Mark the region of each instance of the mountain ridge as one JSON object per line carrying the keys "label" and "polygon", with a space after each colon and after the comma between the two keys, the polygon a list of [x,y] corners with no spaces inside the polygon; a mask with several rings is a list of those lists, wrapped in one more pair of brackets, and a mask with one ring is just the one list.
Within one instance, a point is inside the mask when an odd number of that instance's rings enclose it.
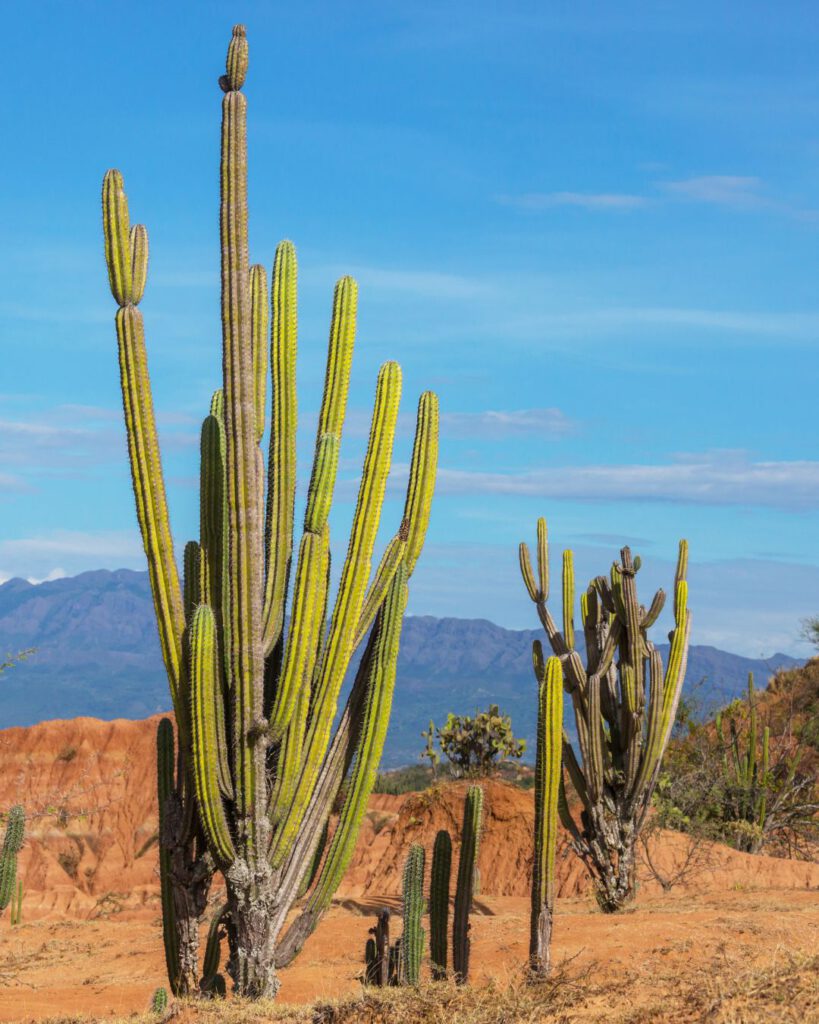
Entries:
{"label": "mountain ridge", "polygon": [[[37,653],[3,674],[0,727],[79,717],[139,719],[169,709],[167,683],[161,659],[147,572],[96,570],[35,585],[17,576],[0,585],[0,651],[11,653],[33,647]],[[531,659],[531,640],[544,637],[541,629],[509,630],[488,620],[408,615],[402,637],[396,693],[384,761],[386,767],[415,761],[422,744],[420,734],[431,718],[440,724],[448,712],[469,713],[492,702],[511,715],[515,732],[529,741],[529,752],[534,750],[535,703]],[[706,710],[743,693],[749,671],[756,672],[757,685],[763,685],[775,668],[796,666],[802,662],[781,653],[762,662],[697,644],[691,648],[686,688]],[[657,645],[665,656],[668,645]]]}

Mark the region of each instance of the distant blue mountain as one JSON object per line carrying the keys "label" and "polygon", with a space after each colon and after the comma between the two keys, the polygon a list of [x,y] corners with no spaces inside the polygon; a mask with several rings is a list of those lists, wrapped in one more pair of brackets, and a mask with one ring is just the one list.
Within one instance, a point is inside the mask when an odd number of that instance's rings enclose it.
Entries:
{"label": "distant blue mountain", "polygon": [[[0,706],[0,727],[32,724],[44,720],[79,716],[141,718],[169,708],[167,683],[161,660],[147,574],[124,570],[112,572],[102,570],[37,585],[16,578],[0,586],[0,654],[35,647],[37,654],[2,675]],[[395,703],[384,760],[386,767],[414,762],[422,745],[420,734],[431,718],[440,724],[449,711],[469,713],[492,702],[512,716],[514,730],[532,745],[535,720],[534,682],[531,665],[531,641],[543,634],[538,630],[510,631],[485,620],[423,617],[408,617],[403,629]],[[763,686],[774,669],[801,663],[781,653],[765,661],[745,658],[705,646],[693,646],[690,653],[686,686],[705,711],[743,693],[749,670],[755,673],[758,686]]]}

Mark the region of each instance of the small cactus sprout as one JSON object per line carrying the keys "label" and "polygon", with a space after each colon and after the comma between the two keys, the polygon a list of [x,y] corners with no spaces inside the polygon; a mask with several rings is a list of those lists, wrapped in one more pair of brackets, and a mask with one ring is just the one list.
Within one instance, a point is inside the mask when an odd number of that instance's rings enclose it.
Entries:
{"label": "small cactus sprout", "polygon": [[8,813],[2,850],[0,850],[0,913],[5,910],[16,894],[17,872],[18,855],[23,845],[25,825],[25,812],[21,805],[12,806]]}
{"label": "small cactus sprout", "polygon": [[470,952],[469,919],[474,893],[483,811],[483,790],[478,786],[471,786],[466,794],[454,910],[453,935],[453,964],[456,983],[464,984],[468,981]]}
{"label": "small cactus sprout", "polygon": [[151,1002],[151,1012],[158,1015],[164,1015],[168,1007],[168,995],[167,990],[163,987],[158,987],[153,994]]}
{"label": "small cactus sprout", "polygon": [[403,882],[403,917],[404,929],[402,939],[403,980],[407,985],[417,986],[420,978],[420,969],[424,947],[424,931],[421,926],[422,917],[425,909],[424,890],[425,852],[421,844],[413,844],[410,849],[404,869]]}
{"label": "small cactus sprout", "polygon": [[430,946],[433,980],[438,981],[447,978],[449,906],[449,894],[451,874],[452,842],[449,832],[441,829],[436,836],[433,851],[431,874],[429,910],[430,922]]}

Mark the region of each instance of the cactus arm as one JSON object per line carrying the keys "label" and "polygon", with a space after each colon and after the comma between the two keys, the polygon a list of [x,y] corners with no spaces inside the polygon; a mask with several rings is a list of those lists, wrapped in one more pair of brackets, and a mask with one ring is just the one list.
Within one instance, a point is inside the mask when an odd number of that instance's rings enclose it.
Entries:
{"label": "cactus arm", "polygon": [[647,630],[655,624],[664,607],[666,598],[664,589],[659,589],[656,593],[649,608],[643,617],[640,626],[643,631]]}
{"label": "cactus arm", "polygon": [[762,767],[762,771],[760,787],[760,793],[757,811],[757,825],[763,831],[767,817],[767,791],[768,783],[767,778],[769,770],[769,750],[770,730],[768,726],[765,726],[763,732]]}
{"label": "cactus arm", "polygon": [[536,584],[528,545],[524,542],[519,543],[519,564],[522,577],[528,593],[532,601],[536,603],[539,599],[539,592]]}
{"label": "cactus arm", "polygon": [[402,566],[395,576],[386,600],[378,628],[357,748],[337,828],[310,901],[312,911],[320,913],[325,909],[340,881],[352,855],[359,828],[373,787],[383,748],[392,701],[403,614],[407,598],[406,569]]}
{"label": "cactus arm", "polygon": [[255,426],[257,443],[261,442],[265,428],[266,398],[266,382],[268,366],[268,293],[265,267],[257,264],[250,267],[251,338],[253,365]]}
{"label": "cactus arm", "polygon": [[408,524],[406,565],[409,577],[413,573],[424,544],[429,522],[432,499],[436,480],[438,460],[439,406],[437,395],[427,390],[420,396],[416,418],[416,426],[404,512],[404,519]]}
{"label": "cactus arm", "polygon": [[[256,835],[265,820],[266,800],[264,773],[265,746],[253,735],[263,712],[263,657],[261,639],[261,524],[258,480],[250,286],[247,228],[247,180],[246,101],[241,90],[247,65],[247,43],[243,26],[235,26],[230,46],[227,73],[223,78],[220,229],[221,245],[221,293],[223,352],[225,447],[228,521],[228,661],[233,703],[233,774],[236,787],[237,827],[248,859],[253,862],[267,842]],[[228,851],[224,833],[217,847],[222,858]]]}
{"label": "cactus arm", "polygon": [[288,726],[299,695],[305,688],[309,691],[319,640],[318,613],[324,608],[327,579],[326,568],[326,529],[318,534],[305,531],[301,543],[296,578],[292,614],[281,675],[270,715],[269,735],[272,742],[279,743]]}
{"label": "cactus arm", "polygon": [[293,802],[280,826],[281,835],[273,838],[278,850],[274,866],[278,864],[295,838],[308,805],[328,744],[340,689],[352,652],[351,642],[360,616],[389,468],[400,392],[400,370],[396,363],[385,363],[379,374],[368,447],[346,560],[343,568],[329,634],[311,700],[310,721],[304,747],[304,764]]}
{"label": "cactus arm", "polygon": [[758,731],[757,714],[754,699],[754,688],[753,673],[749,672],[748,683],[749,727],[749,739],[745,770],[746,785],[750,785],[756,773],[756,766]]}
{"label": "cactus arm", "polygon": [[555,895],[555,865],[559,795],[562,787],[562,749],[563,677],[559,659],[552,657],[547,662],[545,675],[539,688],[535,782],[535,827],[530,926],[530,964],[533,971],[539,974],[547,973],[550,966],[550,947]]}
{"label": "cactus arm", "polygon": [[468,979],[470,950],[469,925],[469,917],[474,893],[476,868],[479,848],[483,806],[483,790],[479,787],[473,786],[468,789],[465,801],[453,921],[453,963],[456,983],[465,984]]}
{"label": "cactus arm", "polygon": [[17,865],[18,855],[23,845],[25,826],[25,816],[23,807],[19,804],[11,807],[8,813],[2,850],[0,850],[0,913],[2,913],[12,900],[15,892],[15,884],[17,880]]}
{"label": "cactus arm", "polygon": [[136,307],[144,289],[147,270],[147,234],[141,225],[130,230],[127,200],[121,175],[113,170],[106,173],[103,184],[103,220],[107,266],[112,293],[119,307],[115,320],[118,343],[121,384],[130,462],[140,530],[146,553],[163,657],[175,708],[178,703],[181,667],[181,641],[184,624],[183,602],[173,549],[148,371],[142,315]]}
{"label": "cactus arm", "polygon": [[[297,887],[312,854],[309,837],[318,837],[318,823],[328,814],[347,767],[351,767],[338,825],[306,907],[289,928],[277,949],[277,967],[289,963],[315,928],[340,882],[352,856],[359,827],[374,783],[386,733],[394,686],[402,617],[407,598],[406,570],[402,567],[394,580],[370,637],[346,707],[318,780],[315,791],[295,844],[289,851],[289,860],[283,871],[283,888]],[[274,848],[272,860],[283,860],[282,855]]]}
{"label": "cactus arm", "polygon": [[163,940],[167,974],[172,991],[176,994],[178,988],[179,948],[176,920],[172,891],[170,852],[165,843],[167,804],[174,787],[174,763],[175,759],[173,726],[168,718],[162,718],[158,726],[157,733],[157,788],[159,819],[159,857],[160,891],[162,910]]}
{"label": "cactus arm", "polygon": [[572,785],[586,810],[590,809],[591,803],[585,777],[577,759],[570,741],[564,730],[562,737],[563,741],[563,757]]}
{"label": "cactus arm", "polygon": [[402,530],[389,542],[366,594],[353,641],[353,648],[357,649],[369,630],[384,600],[395,575],[401,565],[406,565],[407,542],[405,537],[406,527],[402,525]]}
{"label": "cactus arm", "polygon": [[430,923],[430,948],[433,980],[445,980],[447,973],[448,949],[449,894],[450,887],[452,847],[450,833],[446,830],[439,830],[436,835],[433,850],[431,874],[429,909]]}
{"label": "cactus arm", "polygon": [[575,595],[575,582],[573,553],[570,549],[563,552],[563,570],[562,579],[563,601],[563,637],[568,648],[573,649],[575,644],[573,619]]}
{"label": "cactus arm", "polygon": [[191,687],[192,763],[195,788],[202,826],[210,849],[220,866],[226,868],[234,861],[236,854],[221,797],[218,767],[218,733],[214,705],[218,696],[219,679],[215,635],[215,621],[211,608],[202,604],[196,611],[190,629],[191,661]]}
{"label": "cactus arm", "polygon": [[538,579],[540,599],[543,603],[548,600],[550,588],[549,583],[548,538],[547,524],[545,518],[540,517],[537,522],[537,547]]}
{"label": "cactus arm", "polygon": [[263,615],[264,627],[264,650],[266,657],[278,642],[283,628],[293,543],[296,472],[297,397],[296,386],[297,322],[297,263],[295,249],[291,242],[283,241],[277,248],[273,268],[271,296],[271,354],[272,404],[265,531],[266,577]]}
{"label": "cactus arm", "polygon": [[404,927],[401,948],[403,975],[406,984],[417,986],[420,979],[420,968],[423,955],[424,935],[421,924],[424,907],[423,885],[424,881],[425,855],[424,847],[419,844],[412,844],[405,865],[403,877],[403,913]]}

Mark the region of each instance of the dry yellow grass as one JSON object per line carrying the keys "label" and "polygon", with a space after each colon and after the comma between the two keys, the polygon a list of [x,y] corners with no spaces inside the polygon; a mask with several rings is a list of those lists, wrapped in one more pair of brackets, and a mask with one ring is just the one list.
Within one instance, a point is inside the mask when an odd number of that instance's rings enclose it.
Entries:
{"label": "dry yellow grass", "polygon": [[[750,968],[728,955],[684,975],[654,973],[652,979],[638,968],[615,979],[598,980],[594,964],[578,975],[571,963],[562,965],[545,984],[529,985],[521,974],[511,978],[505,987],[493,983],[481,987],[426,984],[417,989],[364,990],[360,996],[299,1007],[267,1002],[250,1003],[238,1000],[173,1003],[164,1017],[148,1014],[120,1018],[119,1024],[158,1024],[172,1021],[176,1024],[344,1024],[604,1024],[817,1024],[819,1020],[819,958],[775,949],[767,964]],[[103,1018],[55,1017],[42,1024],[90,1024]],[[108,1016],[107,1024],[118,1024]]]}

